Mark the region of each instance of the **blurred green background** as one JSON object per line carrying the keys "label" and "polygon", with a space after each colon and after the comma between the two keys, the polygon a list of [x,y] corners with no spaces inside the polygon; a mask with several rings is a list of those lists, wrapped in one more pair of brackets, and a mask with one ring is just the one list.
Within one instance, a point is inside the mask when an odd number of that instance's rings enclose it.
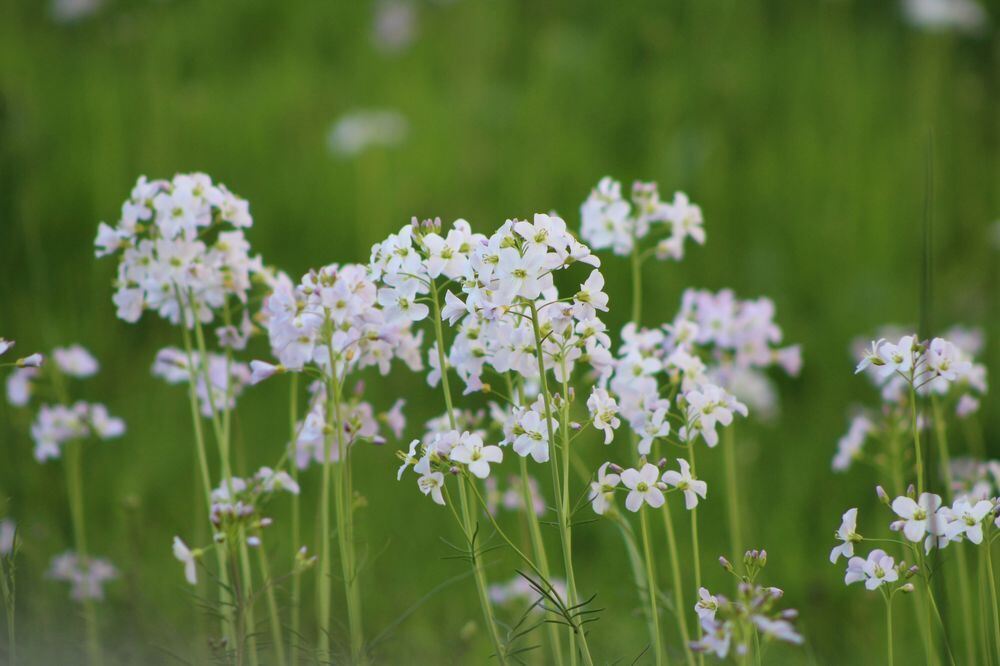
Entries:
{"label": "blurred green background", "polygon": [[[135,327],[117,320],[110,300],[114,261],[93,259],[92,243],[98,221],[113,221],[137,176],[168,177],[179,171],[205,171],[250,201],[255,224],[248,237],[265,260],[295,275],[326,262],[367,261],[370,245],[415,216],[465,217],[486,233],[507,218],[556,209],[575,227],[580,204],[601,176],[658,181],[665,194],[681,188],[703,207],[709,240],[679,264],[649,264],[646,274],[646,321],[671,319],[684,287],[735,288],[740,295],[773,297],[787,341],[803,343],[805,367],[799,380],[781,380],[782,414],[772,425],[741,424],[738,433],[749,541],[770,551],[767,581],[786,590],[785,604],[799,609],[807,647],[771,651],[771,663],[882,663],[883,607],[877,596],[842,585],[843,569],[826,561],[840,515],[848,506],[862,506],[862,527],[885,523],[871,487],[879,480],[865,468],[834,476],[829,465],[851,404],[875,399],[865,380],[854,377],[848,342],[884,323],[915,323],[924,304],[936,327],[961,322],[986,328],[988,369],[997,371],[997,219],[1000,215],[1000,44],[992,27],[976,35],[914,27],[894,1],[572,2],[412,2],[413,42],[392,51],[372,40],[378,5],[361,2],[111,1],[75,21],[55,20],[48,2],[0,0],[0,332],[26,353],[78,340],[102,359],[102,374],[80,386],[81,396],[104,401],[130,425],[126,438],[90,448],[86,462],[91,549],[112,559],[123,573],[101,608],[107,650],[122,663],[169,663],[168,650],[191,658],[200,614],[169,551],[173,534],[189,535],[197,489],[185,391],[153,379],[148,371],[157,348],[178,342],[177,332],[149,314]],[[43,578],[49,559],[72,541],[60,463],[35,464],[24,412],[0,406],[0,490],[27,543],[19,572],[19,633],[28,663],[75,663],[82,626],[64,585]],[[357,520],[370,556],[363,583],[368,634],[376,633],[437,584],[464,569],[438,537],[455,537],[451,518],[395,477],[397,441],[359,454],[357,487],[369,503]],[[592,631],[599,659],[632,661],[645,644],[644,626],[620,541],[610,526],[593,522],[576,530],[577,577],[606,610]],[[378,653],[382,663],[483,663],[488,650],[472,586],[466,580],[435,596],[396,629]],[[286,439],[286,387],[276,380],[249,391],[240,403],[238,469],[274,464]],[[405,142],[347,158],[331,154],[326,135],[337,117],[364,108],[396,109],[409,123]],[[715,490],[702,513],[703,553],[709,588],[724,590],[730,582],[711,562],[727,550],[720,455],[707,454],[699,471]],[[408,397],[409,435],[442,409],[438,393],[400,368],[388,379],[368,383],[382,409],[399,393]],[[922,232],[929,170],[933,172],[933,290],[921,298]],[[609,256],[606,260],[615,331],[629,311],[627,265]],[[278,571],[297,545],[285,541],[287,500],[273,504],[277,525],[269,535]],[[981,421],[995,456],[1000,415],[988,396]],[[490,577],[506,581],[516,563],[495,552]],[[917,659],[916,640],[898,643],[897,659]],[[588,457],[596,463],[611,454],[594,437]],[[314,471],[306,477],[305,508],[314,502]]]}

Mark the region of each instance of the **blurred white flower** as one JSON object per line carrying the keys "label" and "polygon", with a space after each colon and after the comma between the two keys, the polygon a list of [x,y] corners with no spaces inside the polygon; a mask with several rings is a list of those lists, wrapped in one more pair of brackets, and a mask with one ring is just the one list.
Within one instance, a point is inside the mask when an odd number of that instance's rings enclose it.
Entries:
{"label": "blurred white flower", "polygon": [[54,20],[61,23],[69,23],[86,18],[86,17],[95,13],[101,6],[103,0],[53,0],[51,6],[51,13]]}
{"label": "blurred white flower", "polygon": [[411,2],[404,0],[383,0],[376,4],[372,30],[372,41],[376,48],[385,53],[395,53],[406,49],[414,41],[417,31],[417,17],[416,10]]}
{"label": "blurred white flower", "polygon": [[67,375],[79,378],[85,378],[95,375],[99,369],[99,365],[97,361],[89,351],[77,344],[68,347],[52,349],[52,357],[61,372]]}
{"label": "blurred white flower", "polygon": [[409,123],[401,113],[391,110],[370,109],[348,112],[335,121],[328,134],[327,141],[329,149],[335,154],[344,157],[353,157],[372,147],[394,147],[404,142],[409,132]]}
{"label": "blurred white flower", "polygon": [[989,23],[988,15],[980,4],[974,0],[903,0],[903,9],[906,19],[914,26],[930,30],[956,30],[971,34],[975,34],[983,32]]}

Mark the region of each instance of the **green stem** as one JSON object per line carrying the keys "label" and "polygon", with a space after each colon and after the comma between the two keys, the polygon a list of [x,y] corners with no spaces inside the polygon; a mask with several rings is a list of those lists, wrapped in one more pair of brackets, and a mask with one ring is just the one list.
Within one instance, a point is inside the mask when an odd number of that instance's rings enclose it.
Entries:
{"label": "green stem", "polygon": [[[533,500],[527,466],[527,458],[519,456],[520,470],[522,487],[529,532],[533,553],[537,562],[540,572],[546,581],[550,580],[550,569],[538,518],[533,506]],[[557,625],[553,623],[546,623],[550,645],[555,663],[562,664],[563,660],[562,647]]]}
{"label": "green stem", "polygon": [[[195,314],[198,306],[192,292],[189,297],[195,328],[195,339],[200,360],[200,364],[211,413],[211,419],[218,447],[223,478],[231,496],[235,496],[232,480],[233,476],[230,461],[230,403],[232,388],[232,381],[229,369],[229,359],[231,352],[226,350],[226,375],[225,382],[226,391],[222,408],[223,413],[221,421],[218,407],[215,402],[209,368],[207,345],[202,324]],[[245,578],[241,583],[244,597],[248,599],[253,598],[253,587],[248,548],[242,528],[238,547],[240,562],[240,571]],[[247,649],[251,666],[257,666],[258,660],[255,634],[253,630],[247,636]],[[252,604],[243,609],[246,625],[255,629],[255,620]]]}
{"label": "green stem", "polygon": [[917,417],[917,398],[915,390],[911,382],[910,391],[911,413],[912,428],[914,440],[915,460],[918,483],[917,488],[918,495],[924,492],[924,471]]}
{"label": "green stem", "polygon": [[[476,550],[476,546],[472,541],[475,532],[473,518],[470,512],[464,478],[459,481],[459,490],[463,527],[466,539],[470,541],[472,552],[472,567],[485,623],[498,660],[502,666],[508,662],[500,636],[489,597],[486,577]],[[433,313],[432,317],[435,334],[441,382],[450,425],[453,430],[458,430],[451,394],[447,360],[444,351],[444,338],[438,289],[436,282],[432,281],[430,287],[432,297]]]}
{"label": "green stem", "polygon": [[680,571],[678,551],[673,522],[669,506],[666,502],[661,510],[663,517],[667,538],[673,584],[673,588],[678,624],[687,660],[690,666],[694,665],[696,660],[690,644],[691,644],[689,630],[687,622],[687,608],[684,602],[683,587],[683,581]]}
{"label": "green stem", "polygon": [[[661,509],[667,540],[673,586],[674,602],[678,625],[687,661],[690,666],[695,666],[696,660],[691,645],[690,635],[687,620],[687,607],[685,603],[683,594],[684,582],[681,575],[677,543],[672,515],[670,508],[670,502],[665,502]],[[660,460],[660,445],[658,441],[654,443],[654,458]]]}
{"label": "green stem", "polygon": [[[324,438],[324,448],[320,503],[320,527],[321,531],[320,548],[320,572],[319,601],[317,611],[318,633],[318,659],[332,659],[330,644],[332,635],[331,614],[331,605],[330,601],[332,581],[331,564],[331,528],[330,505],[332,467],[331,458],[333,439],[333,431],[341,427],[339,423],[330,423],[330,431]],[[328,418],[333,418],[334,384],[335,379],[332,375],[335,364],[331,344],[330,355],[331,376],[327,378]]]}
{"label": "green stem", "polygon": [[[579,603],[572,560],[572,541],[569,520],[570,507],[562,499],[568,496],[568,489],[564,490],[559,482],[554,451],[552,467],[553,471],[560,536],[562,545],[567,589],[568,605],[572,607]],[[530,313],[535,341],[536,355],[545,412],[546,425],[550,444],[554,444],[554,434],[552,430],[552,412],[551,399],[548,388],[541,333],[537,309],[534,302],[530,302]],[[570,629],[578,645],[585,662],[589,666],[593,664],[585,632],[581,628],[579,632],[572,627]],[[567,471],[569,455],[566,429],[564,424],[563,468]],[[570,651],[571,665],[575,662],[576,651]],[[565,470],[562,482],[568,485],[569,480]]]}
{"label": "green stem", "polygon": [[[190,333],[186,321],[181,326],[182,334],[187,360],[189,379],[189,403],[195,437],[197,458],[206,504],[206,514],[211,512],[212,503],[210,474],[207,459],[206,446],[197,393],[197,383],[198,379]],[[223,635],[227,633],[233,641],[236,637],[236,627],[232,612],[232,596],[229,591],[230,585],[229,569],[226,559],[226,548],[221,544],[216,543],[214,549],[216,553],[220,584],[220,600]]]}
{"label": "green stem", "polygon": [[892,607],[892,596],[891,593],[886,595],[886,617],[887,639],[887,651],[888,657],[887,666],[894,666],[894,651],[893,630]]}
{"label": "green stem", "polygon": [[342,416],[340,410],[341,399],[339,382],[334,382],[333,410],[338,456],[337,468],[340,473],[340,482],[335,493],[335,502],[337,506],[339,540],[342,572],[345,589],[345,597],[347,605],[351,660],[352,665],[363,663],[363,633],[360,595],[358,585],[358,572],[356,566],[356,559],[353,523],[353,493],[351,480],[350,447],[343,440]]}
{"label": "green stem", "polygon": [[[691,509],[691,530],[693,561],[693,566],[695,577],[695,587],[700,590],[702,586],[698,524],[698,508],[696,506]],[[689,462],[692,477],[696,477],[696,467],[695,454],[696,442],[691,442],[689,449]],[[703,633],[700,622],[698,625],[698,639],[702,639]],[[698,660],[699,664],[704,664],[704,659],[703,653],[698,653]]]}
{"label": "green stem", "polygon": [[[972,588],[970,584],[968,567],[965,555],[965,542],[955,544],[956,550],[957,568],[959,580],[958,590],[963,614],[963,630],[967,663],[976,663],[976,646],[971,598],[970,596]],[[936,437],[942,462],[946,485],[946,497],[950,503],[954,499],[954,481],[951,466],[946,424],[943,410],[938,397],[933,394],[932,403]]]}
{"label": "green stem", "polygon": [[[258,562],[265,591],[269,615],[269,623],[278,666],[286,666],[285,650],[281,622],[267,555],[263,543],[256,548],[258,555]],[[262,540],[262,535],[258,529],[258,538]]]}
{"label": "green stem", "polygon": [[632,289],[633,295],[631,321],[635,323],[637,327],[641,325],[642,303],[642,275],[641,266],[642,262],[639,250],[638,241],[633,232],[633,246],[631,256],[631,269]]}
{"label": "green stem", "polygon": [[730,426],[724,429],[722,445],[727,485],[727,497],[730,541],[732,562],[740,561],[742,551],[744,547],[741,533],[742,525],[740,513],[740,497],[738,493],[734,427]]}
{"label": "green stem", "polygon": [[659,618],[657,596],[657,588],[649,535],[647,511],[641,510],[640,515],[641,529],[647,586],[647,593],[654,632],[653,633],[655,662],[658,666],[665,663],[664,655],[659,624]]}
{"label": "green stem", "polygon": [[[86,539],[84,506],[82,482],[81,441],[70,441],[65,448],[65,468],[76,554],[81,566],[89,567],[91,563],[88,555]],[[86,649],[91,666],[97,666],[103,663],[103,655],[100,643],[96,609],[93,599],[86,598],[82,601],[86,633]]]}
{"label": "green stem", "polygon": [[989,579],[989,586],[992,603],[992,611],[994,619],[993,627],[995,648],[999,659],[1000,657],[1000,601],[998,601],[998,595],[996,577],[994,571],[992,556],[992,529],[988,528],[985,541],[983,545],[985,549],[987,566],[987,572]]}
{"label": "green stem", "polygon": [[[298,373],[292,373],[290,384],[289,416],[290,420],[290,454],[291,460],[290,469],[293,480],[297,485],[299,476],[296,453],[298,402]],[[301,574],[297,573],[292,576],[291,603],[291,647],[290,658],[291,666],[297,666],[298,660],[298,651],[295,647],[300,635],[301,615],[300,603],[301,589]],[[291,548],[294,556],[301,544],[301,516],[300,497],[297,493],[292,496],[291,519]]]}

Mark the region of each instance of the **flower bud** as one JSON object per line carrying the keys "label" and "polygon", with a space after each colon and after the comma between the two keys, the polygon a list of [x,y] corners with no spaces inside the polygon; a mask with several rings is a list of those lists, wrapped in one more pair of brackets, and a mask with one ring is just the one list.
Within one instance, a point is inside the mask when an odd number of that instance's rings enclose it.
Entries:
{"label": "flower bud", "polygon": [[906,495],[912,499],[916,499],[916,490],[913,484],[911,483],[907,488]]}
{"label": "flower bud", "polygon": [[720,556],[718,561],[721,567],[728,572],[733,573],[734,569],[730,561],[724,556]]}
{"label": "flower bud", "polygon": [[906,583],[899,588],[901,592],[906,593],[912,593],[915,589],[913,583]]}
{"label": "flower bud", "polygon": [[461,474],[461,469],[457,466],[453,466],[449,468],[449,473],[455,476],[457,476]]}
{"label": "flower bud", "polygon": [[657,466],[660,470],[664,470],[667,466],[667,460],[666,458],[662,458],[657,462]]}
{"label": "flower bud", "polygon": [[613,473],[617,474],[621,474],[624,470],[620,465],[613,463],[609,464],[609,468]]}
{"label": "flower bud", "polygon": [[916,565],[912,565],[904,574],[904,579],[909,579],[916,575],[919,571],[919,567]]}
{"label": "flower bud", "polygon": [[876,487],[876,492],[879,500],[884,504],[888,506],[891,502],[889,496],[881,485]]}
{"label": "flower bud", "polygon": [[16,363],[17,367],[21,368],[34,367],[41,367],[44,361],[44,356],[38,352],[27,357],[17,360]]}

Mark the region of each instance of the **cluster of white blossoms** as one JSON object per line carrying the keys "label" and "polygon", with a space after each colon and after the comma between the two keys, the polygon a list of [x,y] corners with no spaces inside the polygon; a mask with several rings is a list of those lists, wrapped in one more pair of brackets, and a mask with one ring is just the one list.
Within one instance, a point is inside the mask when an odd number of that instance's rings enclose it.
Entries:
{"label": "cluster of white blossoms", "polygon": [[71,587],[71,598],[78,602],[104,599],[104,584],[117,578],[119,574],[115,567],[105,559],[90,557],[81,557],[76,553],[69,551],[54,557],[46,574],[49,578],[70,583]]}
{"label": "cluster of white blossoms", "polygon": [[795,609],[779,610],[775,607],[784,594],[780,588],[758,585],[755,580],[767,562],[767,553],[763,550],[750,550],[745,553],[743,562],[746,573],[739,576],[731,563],[722,556],[720,562],[724,569],[738,578],[737,592],[734,598],[713,594],[704,587],[699,589],[699,598],[695,605],[702,631],[702,638],[691,645],[695,651],[712,654],[721,659],[725,659],[731,654],[741,657],[748,655],[757,636],[764,641],[779,641],[799,645],[805,641],[792,622],[799,616]]}
{"label": "cluster of white blossoms", "polygon": [[963,394],[984,394],[987,388],[985,366],[974,361],[973,354],[946,338],[936,337],[929,341],[921,341],[916,335],[904,335],[894,342],[881,338],[872,342],[857,365],[856,373],[865,372],[881,390],[883,401],[897,403],[906,400],[911,387],[920,395],[933,395],[943,396],[955,392]]}
{"label": "cluster of white blossoms", "polygon": [[[343,426],[339,439],[334,437],[329,448],[329,462],[338,462],[342,456],[341,448],[352,446],[361,440],[380,445],[386,441],[382,433],[382,425],[387,426],[395,438],[399,439],[405,426],[405,418],[402,411],[404,400],[397,400],[387,412],[377,414],[370,403],[360,399],[364,389],[360,384],[348,400],[342,400],[339,406],[339,420]],[[299,469],[305,469],[312,463],[322,464],[327,440],[330,436],[328,424],[334,422],[328,413],[330,402],[325,384],[319,380],[310,384],[310,406],[305,418],[298,422],[293,450],[295,463]]]}
{"label": "cluster of white blossoms", "polygon": [[[897,497],[891,501],[880,486],[877,493],[883,502],[891,507],[896,519],[889,524],[889,530],[902,533],[907,541],[917,544],[923,542],[924,552],[929,553],[932,548],[944,548],[953,542],[968,541],[979,546],[984,540],[984,530],[994,526],[1000,528],[1000,504],[994,495],[958,495],[950,506],[943,504],[940,495],[925,492],[916,497],[912,489],[908,494]],[[858,510],[853,508],[844,513],[841,525],[834,536],[840,543],[831,551],[830,560],[833,564],[842,556],[849,558],[845,584],[864,581],[870,591],[885,583],[892,583],[912,576],[917,570],[907,569],[905,563],[894,564],[893,559],[880,550],[873,551],[865,558],[854,556],[856,545],[864,540],[857,527]]]}
{"label": "cluster of white blossoms", "polygon": [[682,492],[685,498],[685,507],[690,510],[696,507],[700,499],[705,499],[707,495],[707,483],[696,478],[692,473],[689,462],[679,457],[677,470],[660,471],[668,464],[663,459],[658,466],[644,461],[638,468],[623,469],[611,463],[605,463],[599,468],[596,479],[591,482],[588,498],[594,511],[601,516],[613,506],[615,491],[627,490],[625,505],[630,512],[638,512],[645,503],[654,508],[660,508],[665,502],[665,493],[672,490]]}
{"label": "cluster of white blossoms", "polygon": [[[855,461],[877,458],[865,455],[865,444],[871,440],[887,441],[912,427],[909,402],[911,389],[919,396],[929,396],[953,407],[957,416],[964,418],[979,410],[981,396],[987,391],[986,368],[974,359],[982,348],[983,341],[981,332],[957,327],[948,330],[945,335],[922,343],[916,336],[901,334],[896,327],[887,327],[881,332],[897,342],[890,342],[884,336],[869,344],[857,343],[852,346],[861,359],[856,368],[856,374],[863,373],[880,389],[882,408],[878,410],[856,410],[849,423],[848,431],[838,442],[832,466],[835,471],[847,471]],[[920,415],[915,426],[921,430],[928,428],[928,419]]]}
{"label": "cluster of white blossoms", "polygon": [[252,225],[247,202],[231,193],[223,184],[215,184],[205,173],[178,174],[171,180],[149,180],[141,176],[122,208],[121,217],[114,227],[101,222],[95,242],[97,256],[117,255],[119,260],[114,299],[119,318],[136,323],[145,310],[152,310],[172,323],[193,326],[196,320],[209,323],[231,296],[245,304],[253,274],[264,270],[260,258],[252,258],[244,230]]}
{"label": "cluster of white blossoms", "polygon": [[[77,401],[73,403],[41,404],[29,431],[35,444],[34,455],[38,463],[60,457],[65,444],[72,441],[81,441],[97,438],[105,441],[123,436],[125,429],[124,421],[111,415],[104,404]],[[62,395],[65,378],[85,379],[93,376],[99,371],[99,363],[89,351],[78,344],[54,349],[51,354],[49,363],[43,364],[40,353],[18,362],[15,371],[7,378],[7,394],[9,402],[17,408],[29,405],[39,382],[58,395]]]}
{"label": "cluster of white blossoms", "polygon": [[122,419],[111,416],[104,405],[80,401],[70,405],[42,405],[31,427],[31,434],[35,444],[34,456],[38,462],[60,457],[62,448],[67,442],[85,440],[95,437],[105,441],[123,436],[125,429],[125,425]]}
{"label": "cluster of white blossoms", "polygon": [[310,270],[296,286],[283,276],[276,280],[271,294],[267,296],[262,313],[272,350],[280,365],[254,361],[251,365],[255,383],[283,370],[301,372],[308,366],[319,368],[324,376],[341,378],[350,371],[375,365],[383,375],[388,372],[393,359],[399,359],[415,370],[421,369],[420,346],[423,336],[412,334],[410,313],[404,312],[401,304],[383,306],[384,299],[366,267],[355,264],[331,264],[317,270]]}
{"label": "cluster of white blossoms", "polygon": [[[215,540],[220,542],[233,537],[240,527],[248,527],[254,529],[266,527],[271,524],[270,518],[262,516],[260,512],[263,506],[275,493],[283,491],[296,496],[301,491],[298,484],[286,471],[276,471],[268,467],[261,467],[254,476],[249,478],[233,477],[223,481],[211,494],[210,520],[215,530]],[[246,543],[251,546],[260,546],[259,539],[255,536],[249,536]]]}
{"label": "cluster of white blossoms", "polygon": [[[466,393],[492,390],[484,378],[487,372],[524,386],[523,394],[537,390],[540,377],[539,345],[545,374],[565,383],[580,367],[602,373],[611,359],[609,338],[598,314],[608,309],[598,259],[568,231],[562,218],[538,213],[532,221],[508,220],[490,237],[474,233],[466,222],[460,219],[445,233],[439,220],[414,221],[372,249],[371,273],[380,281],[379,302],[398,317],[417,322],[431,315],[427,302],[456,330],[450,349],[439,351],[435,342],[429,350],[429,384],[441,382],[442,362],[464,382]],[[502,448],[485,444],[484,433],[449,427],[413,444],[407,457],[421,476],[418,485],[436,501],[444,501],[440,489],[445,473],[457,464],[479,478],[487,478],[490,465],[502,460]],[[554,409],[540,393],[535,400],[505,408],[495,407],[492,413],[503,434],[500,446],[511,446],[516,454],[541,463],[549,461],[551,438],[560,430]],[[573,296],[560,297],[553,274],[580,262],[595,267]],[[617,426],[613,405],[606,401],[593,407],[595,426],[610,430]],[[447,290],[451,284],[461,288],[460,292]]]}
{"label": "cluster of white blossoms", "polygon": [[160,350],[157,354],[152,367],[152,374],[172,385],[188,385],[193,377],[202,415],[209,418],[213,413],[233,409],[239,396],[251,380],[251,370],[247,364],[228,358],[224,355],[208,352],[203,359],[199,352],[191,352],[190,358],[184,350],[172,347],[168,347]]}
{"label": "cluster of white blossoms", "polygon": [[691,203],[683,192],[675,192],[672,202],[661,201],[657,184],[637,181],[632,185],[631,202],[622,197],[621,184],[608,176],[601,180],[581,207],[581,237],[595,250],[611,249],[617,255],[627,255],[638,250],[637,244],[648,237],[656,241],[650,251],[660,260],[679,260],[683,258],[685,241],[689,238],[699,244],[704,244],[706,238],[703,226],[701,207]]}

